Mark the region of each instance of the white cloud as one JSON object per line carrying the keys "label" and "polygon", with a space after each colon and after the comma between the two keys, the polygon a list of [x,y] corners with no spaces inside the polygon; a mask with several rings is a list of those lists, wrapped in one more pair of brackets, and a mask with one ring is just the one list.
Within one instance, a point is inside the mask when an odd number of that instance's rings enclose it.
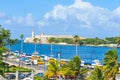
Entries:
{"label": "white cloud", "polygon": [[[116,37],[120,31],[120,30],[118,30],[120,27],[120,7],[119,7],[116,9],[112,11],[108,9],[97,6],[94,6],[88,2],[85,2],[81,0],[75,0],[75,1],[72,5],[66,6],[60,5],[56,5],[53,10],[45,14],[44,18],[38,22],[40,23],[39,26],[43,26],[47,28],[54,29],[54,30],[57,29],[58,31],[61,30],[61,32],[65,32],[65,31],[60,29],[61,28],[66,30],[66,32],[72,33],[77,32],[79,33],[80,32],[83,34],[90,33],[90,35],[98,36],[102,37],[102,35],[99,34],[104,34],[103,36],[108,36],[113,35],[111,34],[113,33],[108,33],[113,30],[116,32],[114,33],[113,34],[114,36],[116,33]],[[66,27],[67,25],[67,29]]]}
{"label": "white cloud", "polygon": [[[120,25],[120,7],[117,8],[113,10],[114,11],[101,7],[97,6],[93,6],[91,3],[83,1],[84,0],[75,0],[73,4],[66,6],[59,4],[56,5],[51,11],[46,13],[43,18],[44,19],[36,20],[34,19],[32,13],[25,14],[27,15],[25,16],[16,16],[8,17],[4,20],[4,24],[11,25],[28,26],[41,26],[39,27],[42,32],[46,32],[54,34],[60,33],[67,34],[75,34],[77,33],[79,35],[92,37],[95,36],[93,37],[99,36],[97,37],[111,36],[115,36],[119,35],[120,29],[119,31]],[[1,12],[0,13],[0,18],[2,18],[6,17],[6,14]]]}
{"label": "white cloud", "polygon": [[35,20],[33,18],[32,13],[29,13],[25,16],[14,16],[4,19],[3,22],[4,25],[10,25],[19,26],[17,25],[22,26],[35,26]]}
{"label": "white cloud", "polygon": [[6,16],[7,15],[3,12],[0,12],[0,18],[2,18]]}
{"label": "white cloud", "polygon": [[24,22],[24,18],[22,16],[14,17],[16,16],[12,17],[12,20],[14,23],[21,24]]}
{"label": "white cloud", "polygon": [[37,25],[40,25],[43,26],[48,24],[43,21],[39,21],[38,20]]}
{"label": "white cloud", "polygon": [[57,5],[55,6],[53,11],[45,14],[45,18],[48,19],[48,18],[61,19],[66,19],[67,16],[66,13],[67,8],[65,6],[59,5]]}
{"label": "white cloud", "polygon": [[120,16],[120,7],[119,7],[113,11],[114,14]]}
{"label": "white cloud", "polygon": [[28,26],[33,26],[34,24],[34,20],[32,16],[32,13],[28,13],[26,17],[25,16],[25,21]]}
{"label": "white cloud", "polygon": [[81,8],[82,9],[87,8],[91,8],[93,6],[91,4],[87,2],[83,2],[82,0],[75,0],[74,4],[69,6],[70,8],[74,7],[72,8]]}
{"label": "white cloud", "polygon": [[5,22],[7,25],[11,25],[11,20],[7,19],[9,20],[6,20]]}

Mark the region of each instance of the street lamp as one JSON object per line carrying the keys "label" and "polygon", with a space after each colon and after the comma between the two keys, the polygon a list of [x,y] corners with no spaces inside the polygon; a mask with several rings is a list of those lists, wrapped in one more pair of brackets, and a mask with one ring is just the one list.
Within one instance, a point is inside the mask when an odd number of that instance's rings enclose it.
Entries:
{"label": "street lamp", "polygon": [[95,55],[95,53],[94,49],[91,53],[91,63],[92,65],[93,55]]}
{"label": "street lamp", "polygon": [[60,62],[60,58],[61,54],[60,52],[57,53],[58,57],[58,62]]}

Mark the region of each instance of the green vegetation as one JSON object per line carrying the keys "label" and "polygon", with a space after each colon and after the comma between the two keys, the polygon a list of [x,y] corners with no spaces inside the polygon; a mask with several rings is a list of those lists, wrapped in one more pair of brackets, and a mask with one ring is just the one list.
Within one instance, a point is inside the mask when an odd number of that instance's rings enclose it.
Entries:
{"label": "green vegetation", "polygon": [[[54,37],[50,38],[52,41],[52,43],[63,43],[72,44],[76,44],[77,43],[79,45],[94,45],[107,44],[118,44],[119,46],[120,42],[120,37],[106,37],[105,39],[101,39],[97,37],[96,38],[92,38],[80,39],[78,35],[75,35],[72,40],[72,38],[52,38]],[[77,37],[76,38],[76,36],[77,36]],[[76,41],[77,41],[77,42],[76,43]],[[49,41],[49,43],[50,43],[50,42]]]}
{"label": "green vegetation", "polygon": [[52,37],[48,39],[48,41],[51,45],[51,58],[53,56],[52,51],[52,43],[54,42],[54,38]]}
{"label": "green vegetation", "polygon": [[90,73],[92,74],[85,79],[87,80],[106,80],[103,73],[103,67],[101,66],[95,66],[94,70]]}
{"label": "green vegetation", "polygon": [[[10,34],[11,36],[10,30],[5,30],[3,27],[2,29],[0,25],[0,75],[3,75],[4,77],[5,69],[6,64],[2,62],[2,53],[8,51],[9,51],[11,45],[16,43],[17,41],[17,39],[13,40],[15,39],[10,39]],[[6,46],[8,46],[9,44],[9,49],[6,48]]]}
{"label": "green vegetation", "polygon": [[117,48],[120,44],[120,37],[118,37],[116,38]]}
{"label": "green vegetation", "polygon": [[36,43],[37,43],[39,39],[38,38],[34,38],[33,40],[35,45],[34,48],[34,52],[36,52]]}
{"label": "green vegetation", "polygon": [[81,65],[81,61],[79,56],[75,56],[75,57],[65,64],[64,65],[60,65],[56,60],[52,60],[48,66],[47,67],[46,73],[45,71],[44,75],[44,79],[46,80],[50,78],[55,77],[56,79],[61,76],[62,78],[66,78],[64,77],[68,76],[72,79],[75,78],[75,79],[79,76],[84,80],[85,77],[83,75],[87,73],[89,70],[85,67],[80,67]]}
{"label": "green vegetation", "polygon": [[119,72],[119,64],[117,58],[118,60],[118,56],[116,50],[112,49],[114,50],[109,50],[105,55],[105,56],[104,60],[105,64],[104,66],[96,66],[93,71],[92,71],[90,76],[87,77],[87,80],[117,80],[115,78],[117,73]]}
{"label": "green vegetation", "polygon": [[54,76],[57,76],[59,74],[60,68],[58,65],[58,62],[54,60],[52,60],[51,62],[50,60],[50,64],[47,66],[47,70],[44,74],[44,79],[48,79]]}
{"label": "green vegetation", "polygon": [[[46,80],[53,77],[59,78],[58,77],[66,78],[66,76],[68,76],[72,79],[73,78],[75,78],[75,80],[81,78],[81,80],[85,80],[86,74],[89,76],[87,76],[86,80],[115,80],[115,77],[119,70],[119,66],[118,59],[117,51],[114,49],[112,50],[110,50],[106,53],[105,54],[104,61],[105,65],[101,66],[94,66],[96,67],[92,70],[89,69],[85,67],[87,66],[81,67],[81,60],[79,56],[76,56],[72,59],[64,64],[60,65],[58,61],[54,60],[50,61],[49,66],[48,64],[47,69],[44,75],[44,79]],[[17,39],[14,40],[10,38],[11,33],[10,32],[9,30],[5,30],[5,29],[0,27],[0,75],[5,75],[5,72],[15,72],[19,69],[20,72],[31,72],[31,70],[26,68],[11,66],[10,68],[9,64],[5,63],[2,62],[2,53],[8,51],[9,51],[11,45],[16,43],[17,41]],[[51,54],[52,52],[52,43],[57,43],[64,42],[69,44],[73,44],[86,45],[90,44],[91,45],[107,44],[111,44],[111,43],[120,45],[120,37],[112,37],[108,38],[108,37],[104,39],[94,38],[89,38],[81,40],[76,34],[73,39],[71,38],[51,38],[49,39],[49,43],[51,43]],[[42,80],[41,77],[37,76],[35,76],[34,79],[37,80]],[[35,45],[35,47],[38,40],[35,38],[34,41]],[[9,49],[8,49],[5,47],[9,45]],[[21,40],[23,37],[23,35],[21,35]],[[88,72],[92,73],[88,75],[88,73]]]}
{"label": "green vegetation", "polygon": [[22,41],[24,37],[24,35],[22,34],[20,35],[21,43],[21,51],[20,52],[22,53],[23,46],[23,42]]}
{"label": "green vegetation", "polygon": [[105,55],[104,61],[106,65],[104,66],[105,74],[106,78],[108,79],[112,78],[110,79],[115,80],[116,73],[120,70],[119,69],[118,56],[116,50],[109,50]]}
{"label": "green vegetation", "polygon": [[79,37],[80,36],[76,35],[73,37],[73,42],[75,43],[76,47],[76,56],[77,54],[77,48]]}
{"label": "green vegetation", "polygon": [[11,66],[7,69],[9,70],[5,72],[17,72],[15,71],[19,69],[20,72],[31,72],[31,69],[21,67],[17,66]]}
{"label": "green vegetation", "polygon": [[[55,78],[57,79],[59,77],[66,78],[66,76],[69,76],[70,79],[74,79],[73,78],[76,80],[78,79],[81,80],[86,80],[84,79],[89,80],[115,80],[115,77],[116,75],[119,71],[119,64],[117,58],[118,60],[118,56],[117,53],[115,49],[111,50],[110,50],[105,54],[104,61],[105,65],[101,66],[95,66],[94,69],[89,69],[86,67],[87,65],[83,67],[79,67],[81,66],[81,61],[79,56],[76,56],[65,64],[61,65],[60,65],[58,61],[54,60],[53,59],[47,67],[47,69],[45,73],[44,74],[44,79],[47,80],[54,77]],[[90,74],[87,73],[89,72]]]}
{"label": "green vegetation", "polygon": [[43,79],[39,76],[35,76],[34,79],[35,80],[41,80]]}

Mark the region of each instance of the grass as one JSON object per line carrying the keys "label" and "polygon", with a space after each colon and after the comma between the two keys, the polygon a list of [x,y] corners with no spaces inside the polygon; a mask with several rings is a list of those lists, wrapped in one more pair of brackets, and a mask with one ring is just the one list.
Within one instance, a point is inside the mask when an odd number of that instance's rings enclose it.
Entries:
{"label": "grass", "polygon": [[35,76],[34,79],[35,80],[41,80],[43,79],[39,76]]}
{"label": "grass", "polygon": [[5,71],[8,72],[16,72],[16,70],[19,70],[21,72],[31,72],[33,70],[26,68],[15,66],[11,66]]}

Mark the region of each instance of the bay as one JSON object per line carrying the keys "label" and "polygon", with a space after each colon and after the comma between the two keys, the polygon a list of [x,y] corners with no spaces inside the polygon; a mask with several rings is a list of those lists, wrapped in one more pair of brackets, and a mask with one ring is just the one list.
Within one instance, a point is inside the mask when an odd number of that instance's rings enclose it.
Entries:
{"label": "bay", "polygon": [[[78,46],[78,55],[80,56],[81,60],[83,60],[87,62],[91,62],[91,60],[95,60],[96,59],[101,61],[102,62],[104,58],[104,54],[109,50],[114,48],[109,47],[105,47],[91,46]],[[74,57],[76,52],[76,46],[74,45],[61,45],[53,44],[52,47],[52,53],[54,56],[52,57],[57,58],[58,58],[58,53],[60,53],[60,58],[66,59],[70,59]],[[51,45],[49,44],[36,44],[36,51],[39,52],[40,55],[44,55],[49,56],[51,55]],[[32,55],[34,51],[35,44],[31,43],[23,43],[23,53],[26,53],[28,55]],[[19,42],[15,45],[12,45],[11,47],[11,51],[20,51],[21,49],[21,41],[17,41]],[[120,56],[120,48],[116,48],[119,58]],[[120,61],[120,57],[118,60]]]}

